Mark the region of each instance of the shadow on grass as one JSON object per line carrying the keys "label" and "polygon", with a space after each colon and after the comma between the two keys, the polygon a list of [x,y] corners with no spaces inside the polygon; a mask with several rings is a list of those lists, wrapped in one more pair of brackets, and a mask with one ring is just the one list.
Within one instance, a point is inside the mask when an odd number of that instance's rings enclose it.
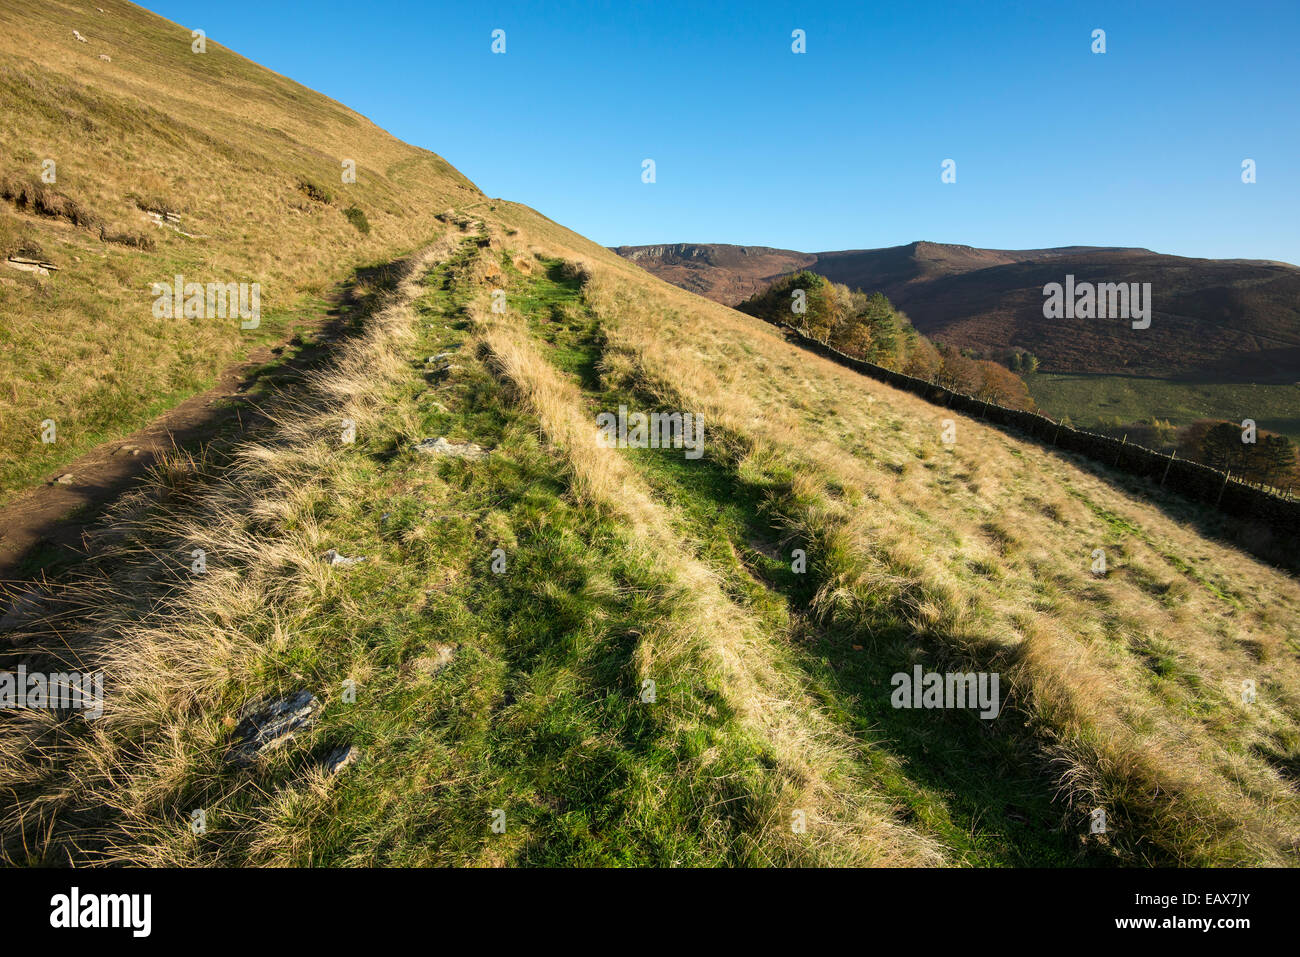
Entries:
{"label": "shadow on grass", "polygon": [[[73,511],[55,514],[24,530],[30,542],[0,570],[0,602],[36,582],[59,577],[84,561],[93,548],[87,535],[113,502],[140,485],[164,456],[174,451],[200,456],[205,453],[217,457],[262,426],[278,395],[300,383],[304,375],[328,359],[334,342],[359,330],[381,296],[395,289],[407,260],[398,261],[358,269],[330,293],[328,307],[290,338],[272,349],[272,359],[247,368],[239,378],[221,382],[211,391],[223,394],[202,408],[184,416],[166,432],[170,447],[133,456],[116,456],[88,464],[89,471],[70,465],[86,488],[82,504]],[[151,427],[120,440],[127,443]]]}

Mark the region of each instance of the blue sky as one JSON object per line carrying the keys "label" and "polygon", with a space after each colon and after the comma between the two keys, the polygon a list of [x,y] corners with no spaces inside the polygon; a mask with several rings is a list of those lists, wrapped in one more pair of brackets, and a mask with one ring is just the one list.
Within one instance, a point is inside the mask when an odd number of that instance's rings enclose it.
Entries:
{"label": "blue sky", "polygon": [[[852,3],[545,3],[223,0],[148,0],[147,7],[354,108],[404,140],[439,152],[490,195],[523,202],[600,243],[729,242],[816,251],[896,245],[919,239],[1008,249],[1077,244],[1139,246],[1187,256],[1300,260],[1300,2],[1202,2]],[[1257,163],[1257,183],[1241,183],[1241,163],[1248,157]],[[791,30],[806,31],[807,53],[791,53]],[[491,53],[491,32],[506,30],[506,54]],[[956,160],[956,184],[939,179],[944,159]],[[1093,54],[1091,32],[1105,29],[1107,52]],[[645,158],[656,160],[656,183],[640,181]]]}

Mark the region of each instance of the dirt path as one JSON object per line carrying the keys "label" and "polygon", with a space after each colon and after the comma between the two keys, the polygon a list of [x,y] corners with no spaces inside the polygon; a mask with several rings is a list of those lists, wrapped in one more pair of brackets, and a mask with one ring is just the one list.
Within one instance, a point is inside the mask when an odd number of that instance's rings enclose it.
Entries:
{"label": "dirt path", "polygon": [[88,522],[140,478],[165,450],[201,442],[215,434],[225,422],[238,419],[237,407],[213,407],[222,400],[236,398],[252,369],[272,358],[271,348],[262,347],[245,361],[224,371],[216,385],[176,406],[140,430],[128,436],[101,444],[59,471],[74,476],[71,484],[46,483],[21,493],[0,510],[0,583],[30,577],[26,572],[34,564],[41,566],[60,565],[83,555],[82,530]]}
{"label": "dirt path", "polygon": [[138,482],[160,456],[174,448],[193,449],[223,433],[246,429],[261,419],[248,394],[254,385],[270,377],[262,369],[299,335],[318,332],[313,345],[305,348],[275,372],[292,375],[317,358],[338,334],[345,309],[337,306],[319,318],[295,323],[280,344],[257,347],[246,359],[225,369],[213,387],[184,401],[133,434],[100,445],[58,471],[73,477],[69,485],[52,482],[26,490],[0,509],[0,613],[25,584],[82,559],[87,553],[84,531],[116,499]]}

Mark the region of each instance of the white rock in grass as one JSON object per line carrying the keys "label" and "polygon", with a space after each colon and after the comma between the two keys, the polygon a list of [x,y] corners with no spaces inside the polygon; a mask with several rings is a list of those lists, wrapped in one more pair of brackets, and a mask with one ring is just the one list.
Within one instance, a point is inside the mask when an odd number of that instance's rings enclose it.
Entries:
{"label": "white rock in grass", "polygon": [[350,567],[360,562],[365,561],[365,557],[347,557],[342,555],[335,549],[331,548],[321,556],[322,560],[333,566]]}
{"label": "white rock in grass", "polygon": [[461,458],[471,460],[480,460],[487,457],[490,453],[482,447],[470,442],[456,443],[450,443],[443,436],[435,439],[427,438],[422,440],[414,447],[417,452],[431,455]]}
{"label": "white rock in grass", "polygon": [[344,744],[333,749],[324,761],[324,769],[328,775],[334,775],[359,759],[361,755],[361,751],[350,744]]}
{"label": "white rock in grass", "polygon": [[426,678],[435,676],[450,664],[454,657],[458,646],[438,643],[433,646],[433,654],[416,659],[410,663],[410,668]]}

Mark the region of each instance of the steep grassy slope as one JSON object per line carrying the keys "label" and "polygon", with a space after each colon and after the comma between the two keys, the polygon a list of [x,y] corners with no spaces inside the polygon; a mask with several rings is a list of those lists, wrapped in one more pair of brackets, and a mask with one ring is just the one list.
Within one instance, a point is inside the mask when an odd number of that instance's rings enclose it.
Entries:
{"label": "steep grassy slope", "polygon": [[[617,338],[634,374],[667,403],[704,410],[734,433],[736,475],[776,456],[797,480],[783,515],[793,535],[816,542],[820,583],[810,607],[860,639],[878,661],[875,680],[906,668],[915,654],[978,664],[1004,673],[1017,708],[1037,734],[1065,799],[1078,808],[1097,801],[1124,819],[1136,853],[1182,860],[1285,860],[1295,853],[1296,652],[1295,604],[1300,595],[1293,580],[1191,532],[1181,522],[1204,517],[1170,497],[1153,506],[1124,493],[1121,481],[959,418],[955,445],[941,443],[942,410],[797,353],[721,308],[630,279],[598,284],[593,293],[622,328]],[[1270,706],[1243,703],[1241,681],[1269,687]],[[1106,579],[1093,577],[1090,555],[1104,548],[1112,562]]]}
{"label": "steep grassy slope", "polygon": [[[135,579],[129,593],[93,580],[82,594],[121,594],[92,614],[70,647],[116,676],[114,701],[93,737],[56,730],[38,715],[6,737],[4,779],[18,797],[6,815],[8,854],[88,861],[348,864],[939,862],[937,843],[900,825],[856,765],[857,745],[823,715],[758,614],[724,595],[707,567],[684,557],[664,515],[628,481],[611,489],[598,461],[543,439],[550,429],[564,430],[566,387],[517,332],[486,321],[477,248],[451,239],[434,245],[300,405],[289,400],[274,434],[236,451],[225,467],[170,474],[165,505],[132,504],[119,521],[135,530],[101,554],[96,570]],[[252,777],[222,761],[232,713],[251,691],[306,683],[326,702],[319,732],[305,752],[286,748]],[[436,462],[411,451],[425,433],[472,439],[492,448],[484,463]],[[361,767],[336,783],[313,767],[341,739],[364,750]],[[208,574],[190,580],[166,558],[185,542],[202,542],[213,559]],[[368,560],[352,570],[331,569],[317,558],[328,542]],[[815,830],[799,840],[787,826],[792,807],[804,809]],[[358,424],[356,447],[340,447],[337,425],[345,416]],[[198,837],[184,824],[193,808],[205,809],[210,828]],[[455,353],[452,367],[433,371],[422,355]],[[506,830],[495,837],[488,826],[493,808],[505,810]],[[639,697],[648,676],[659,683],[656,702]],[[348,678],[360,685],[355,704],[339,692]],[[489,569],[496,547],[507,557],[500,576]],[[543,284],[536,291],[543,305],[562,284]],[[815,829],[833,820],[837,839]]]}
{"label": "steep grassy slope", "polygon": [[[217,372],[257,343],[281,337],[289,322],[319,312],[320,297],[359,264],[384,262],[425,240],[440,209],[481,198],[474,186],[438,156],[396,140],[347,108],[208,41],[205,54],[192,52],[191,31],[119,0],[90,3],[0,4],[0,178],[9,197],[0,201],[0,260],[19,252],[55,263],[59,271],[45,277],[0,266],[0,498],[51,473],[100,440],[122,434],[212,381]],[[154,318],[151,283],[170,283],[178,273],[191,282],[260,282],[262,318],[259,328],[241,331],[239,318]],[[179,214],[179,231],[151,224],[145,208]],[[354,204],[372,228],[364,235],[343,213]],[[56,442],[41,442],[42,421],[56,422]],[[355,161],[356,183],[343,183],[343,160]],[[54,183],[40,179],[46,159],[54,161]]]}
{"label": "steep grassy slope", "polygon": [[[391,227],[414,250],[379,270],[323,363],[263,397],[270,423],[170,460],[91,533],[92,558],[52,593],[44,614],[7,633],[0,667],[104,673],[107,699],[99,719],[41,709],[0,711],[0,847],[8,863],[269,864],[929,865],[1296,864],[1300,859],[1300,584],[1214,538],[1216,518],[1159,491],[981,425],[796,349],[765,324],[675,288],[521,205],[482,200],[430,160],[430,196],[394,194],[405,210],[467,190],[442,219]],[[893,676],[914,669],[998,674],[1001,710],[988,721],[969,708],[901,709],[891,703]],[[598,415],[621,408],[702,415],[702,456],[668,448],[604,448],[597,440]],[[314,721],[243,766],[228,759],[251,703],[297,692],[316,697]],[[241,255],[273,257],[281,246],[249,243]],[[335,749],[351,746],[351,764],[329,768]],[[149,130],[123,127],[125,149]],[[1108,572],[1094,574],[1095,550],[1105,550]],[[106,157],[103,177],[129,175]]]}
{"label": "steep grassy slope", "polygon": [[[70,589],[54,645],[35,625],[29,641],[110,676],[105,718],[87,728],[32,712],[6,724],[0,777],[15,800],[2,823],[11,859],[204,863],[878,863],[1295,863],[1299,826],[1294,786],[1300,718],[1295,581],[1181,525],[1176,500],[1145,501],[1098,473],[958,416],[954,446],[941,442],[943,411],[794,349],[759,323],[661,284],[522,207],[508,204],[436,241],[306,395],[284,397],[278,429],[195,471],[178,468],[122,515],[87,584]],[[319,724],[246,770],[223,760],[242,703],[301,687],[323,700]],[[991,722],[967,710],[901,710],[890,707],[890,676],[913,668],[999,672],[1003,711]],[[703,413],[708,443],[699,461],[669,449],[604,449],[595,442],[596,413],[619,406]],[[428,458],[414,447],[433,435],[488,448],[483,461]],[[360,763],[329,776],[319,765],[342,742],[361,749]],[[210,571],[194,577],[181,558],[205,546]],[[319,559],[328,547],[367,561],[339,569]],[[1108,812],[1107,833],[1088,834],[1092,809]],[[1089,571],[1096,547],[1111,558],[1107,577]],[[356,445],[339,442],[343,419],[357,422]],[[491,289],[507,290],[507,311],[490,310]],[[190,831],[192,810],[207,810],[205,834]],[[807,572],[792,572],[793,549],[807,551]],[[1259,690],[1250,704],[1239,693],[1245,678]]]}

